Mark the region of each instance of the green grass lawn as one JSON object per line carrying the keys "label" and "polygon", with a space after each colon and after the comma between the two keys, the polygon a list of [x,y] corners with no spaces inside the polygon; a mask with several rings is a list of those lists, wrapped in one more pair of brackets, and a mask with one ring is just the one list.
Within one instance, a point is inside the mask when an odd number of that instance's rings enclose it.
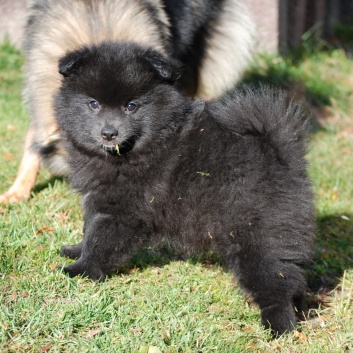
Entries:
{"label": "green grass lawn", "polygon": [[[308,156],[316,197],[318,229],[315,258],[308,270],[308,308],[305,319],[295,332],[274,341],[260,325],[259,311],[239,289],[232,276],[211,257],[203,261],[192,259],[183,262],[171,249],[147,249],[136,255],[132,264],[125,272],[114,275],[103,284],[80,278],[71,279],[56,269],[67,261],[59,256],[61,245],[80,241],[82,229],[82,216],[79,197],[69,188],[65,180],[52,178],[44,170],[40,175],[31,198],[28,202],[0,207],[0,352],[169,352],[289,352],[353,352],[353,246],[353,99],[353,63],[340,49],[330,52],[313,54],[298,61],[275,57],[261,56],[244,81],[265,82],[282,86],[297,95],[306,97],[315,110],[315,120]],[[24,136],[28,123],[28,113],[22,104],[21,95],[23,76],[21,54],[5,43],[0,48],[0,192],[5,191],[14,180],[22,152]]]}

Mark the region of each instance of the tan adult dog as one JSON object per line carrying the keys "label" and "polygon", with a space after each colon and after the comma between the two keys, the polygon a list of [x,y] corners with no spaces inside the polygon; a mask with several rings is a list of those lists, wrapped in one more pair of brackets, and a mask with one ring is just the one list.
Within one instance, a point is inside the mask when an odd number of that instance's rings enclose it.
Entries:
{"label": "tan adult dog", "polygon": [[35,184],[36,178],[42,164],[46,165],[54,175],[65,175],[69,173],[66,154],[61,143],[60,133],[53,110],[53,96],[59,87],[62,78],[58,72],[58,60],[68,52],[86,45],[91,45],[106,41],[127,42],[150,46],[169,57],[181,61],[186,69],[179,86],[187,93],[207,99],[217,97],[233,87],[240,77],[250,59],[254,40],[254,27],[243,0],[54,0],[31,0],[29,6],[25,37],[26,74],[24,96],[30,112],[30,125],[26,138],[24,152],[16,180],[9,190],[0,196],[0,203],[16,202],[28,198]]}

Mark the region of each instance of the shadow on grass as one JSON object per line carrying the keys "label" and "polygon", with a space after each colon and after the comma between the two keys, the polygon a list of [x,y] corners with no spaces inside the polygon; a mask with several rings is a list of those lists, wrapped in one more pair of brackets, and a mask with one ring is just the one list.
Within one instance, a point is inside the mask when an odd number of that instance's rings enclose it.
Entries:
{"label": "shadow on grass", "polygon": [[39,193],[45,189],[54,187],[55,184],[59,182],[62,182],[67,179],[64,177],[56,176],[52,176],[44,182],[40,183],[35,185],[32,192],[35,193]]}
{"label": "shadow on grass", "polygon": [[315,292],[320,291],[326,292],[332,290],[339,283],[344,271],[353,268],[353,215],[343,214],[345,215],[338,214],[336,215],[327,215],[318,217],[318,232],[315,243],[315,253],[313,261],[308,271],[308,284],[310,289]]}
{"label": "shadow on grass", "polygon": [[[291,95],[298,98],[304,98],[309,105],[319,108],[331,105],[331,101],[339,95],[337,88],[337,83],[322,79],[322,78],[307,72],[300,66],[305,62],[309,60],[316,62],[313,55],[307,55],[299,56],[295,53],[291,53],[286,56],[276,56],[262,55],[245,74],[239,86],[246,85],[250,85],[255,88],[261,85],[269,85],[272,87],[286,90]],[[319,61],[316,66],[320,66]]]}
{"label": "shadow on grass", "polygon": [[[310,289],[314,291],[325,290],[332,290],[338,283],[344,271],[353,268],[353,215],[341,214],[335,215],[327,215],[318,217],[317,221],[318,225],[317,235],[315,241],[315,252],[313,260],[308,269],[308,284]],[[134,256],[129,266],[138,267],[142,269],[152,266],[163,266],[173,261],[187,261],[194,264],[198,263],[207,264],[221,264],[221,260],[219,256],[212,252],[207,253],[201,256],[190,256],[184,255],[168,246],[163,246],[159,248],[147,248],[139,250]]]}
{"label": "shadow on grass", "polygon": [[173,261],[186,261],[192,264],[200,263],[206,266],[214,264],[221,264],[221,260],[217,253],[211,252],[211,251],[201,255],[187,255],[183,253],[176,251],[173,247],[169,246],[163,246],[156,248],[148,248],[140,249],[132,258],[131,262],[127,265],[127,269],[136,268],[144,269],[150,266],[154,266],[161,267],[168,264]]}
{"label": "shadow on grass", "polygon": [[[330,293],[339,283],[345,270],[353,268],[353,215],[327,215],[318,217],[318,229],[315,244],[315,254],[312,262],[307,268],[309,295],[307,299],[308,305],[308,310],[305,314],[307,315],[311,309],[316,309],[327,302],[327,297]],[[173,248],[166,246],[159,248],[154,248],[142,249],[135,254],[131,262],[123,269],[122,273],[128,273],[135,268],[144,269],[150,266],[154,266],[161,267],[168,264],[173,261],[187,261],[194,264],[200,263],[207,267],[211,265],[221,265],[221,258],[216,254],[211,252],[199,257],[195,256],[188,257],[176,252]]]}

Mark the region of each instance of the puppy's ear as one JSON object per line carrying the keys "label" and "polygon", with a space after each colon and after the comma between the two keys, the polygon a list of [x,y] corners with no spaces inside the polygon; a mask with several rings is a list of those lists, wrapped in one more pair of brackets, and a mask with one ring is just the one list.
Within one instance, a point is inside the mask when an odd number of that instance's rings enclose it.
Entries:
{"label": "puppy's ear", "polygon": [[59,73],[65,77],[65,78],[70,76],[73,74],[77,73],[79,69],[82,65],[86,58],[89,52],[89,48],[85,48],[80,50],[72,52],[71,52],[66,55],[59,60]]}
{"label": "puppy's ear", "polygon": [[171,60],[166,58],[161,54],[155,51],[156,50],[149,49],[146,54],[146,59],[152,66],[160,78],[165,81],[173,83],[180,78],[185,68],[181,63],[175,60]]}

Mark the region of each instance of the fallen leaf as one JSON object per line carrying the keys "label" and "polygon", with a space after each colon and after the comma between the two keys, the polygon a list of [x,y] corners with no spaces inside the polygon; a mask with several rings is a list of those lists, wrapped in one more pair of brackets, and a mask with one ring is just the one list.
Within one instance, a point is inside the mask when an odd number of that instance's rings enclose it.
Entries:
{"label": "fallen leaf", "polygon": [[14,291],[10,296],[10,299],[14,301],[16,300],[18,296],[17,294],[18,293]]}
{"label": "fallen leaf", "polygon": [[51,346],[49,345],[44,346],[40,347],[40,351],[42,352],[46,352],[50,350],[51,348]]}
{"label": "fallen leaf", "polygon": [[100,332],[101,334],[101,329],[97,329],[95,330],[89,330],[86,336],[86,338],[91,338],[99,334]]}
{"label": "fallen leaf", "polygon": [[282,347],[278,342],[275,346],[275,350],[276,349],[280,351],[282,348]]}
{"label": "fallen leaf", "polygon": [[126,272],[129,274],[133,274],[138,272],[139,270],[140,272],[140,268],[137,267],[137,268],[130,269]]}
{"label": "fallen leaf", "polygon": [[21,347],[22,349],[27,350],[33,348],[29,345],[25,345]]}
{"label": "fallen leaf", "polygon": [[53,271],[57,268],[58,264],[56,263],[52,263],[49,267],[51,271]]}
{"label": "fallen leaf", "polygon": [[299,343],[303,343],[307,341],[307,337],[302,333],[298,331],[296,331],[295,330],[294,335]]}
{"label": "fallen leaf", "polygon": [[247,347],[253,350],[257,348],[257,345],[255,344],[251,344]]}
{"label": "fallen leaf", "polygon": [[14,157],[15,156],[11,153],[3,153],[2,155],[4,159],[4,160],[9,161],[13,159]]}
{"label": "fallen leaf", "polygon": [[65,211],[60,213],[56,216],[61,220],[65,220],[63,219],[67,218],[67,212]]}
{"label": "fallen leaf", "polygon": [[22,295],[20,296],[25,298],[29,296],[29,293],[27,292],[25,292],[21,294]]}
{"label": "fallen leaf", "polygon": [[45,232],[55,231],[54,230],[54,229],[48,226],[47,226],[45,227],[44,227],[36,231],[38,232],[35,233],[39,234]]}
{"label": "fallen leaf", "polygon": [[0,214],[5,214],[7,211],[7,209],[1,208],[0,209]]}
{"label": "fallen leaf", "polygon": [[8,125],[7,126],[7,130],[10,131],[15,131],[16,129],[14,125],[10,124]]}
{"label": "fallen leaf", "polygon": [[134,334],[138,333],[142,331],[142,328],[132,328],[131,327],[130,332]]}
{"label": "fallen leaf", "polygon": [[345,154],[350,154],[351,153],[351,149],[347,147],[347,148],[342,149],[342,153]]}
{"label": "fallen leaf", "polygon": [[245,326],[247,327],[243,328],[243,331],[251,331],[252,329],[252,327],[250,326]]}

